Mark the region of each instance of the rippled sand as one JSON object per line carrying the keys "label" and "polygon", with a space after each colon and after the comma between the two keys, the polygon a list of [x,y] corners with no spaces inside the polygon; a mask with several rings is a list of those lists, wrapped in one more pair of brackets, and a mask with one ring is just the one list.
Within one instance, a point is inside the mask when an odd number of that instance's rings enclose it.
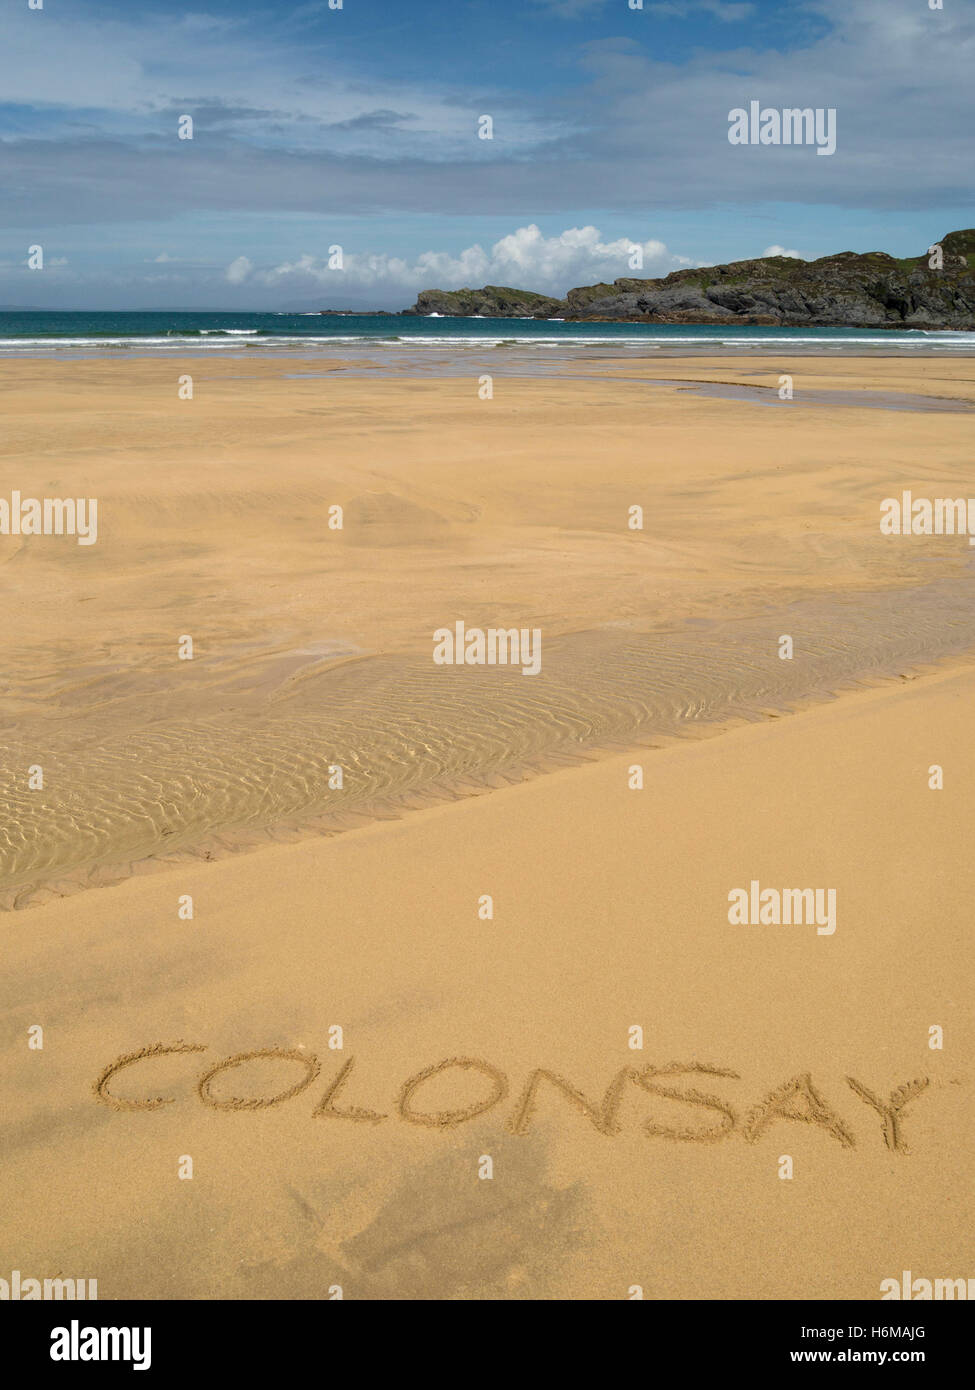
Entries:
{"label": "rippled sand", "polygon": [[[710,732],[733,720],[764,718],[859,683],[899,676],[975,649],[975,555],[961,538],[880,538],[879,500],[908,486],[919,495],[962,495],[970,469],[964,417],[801,404],[801,390],[901,393],[907,369],[901,363],[792,363],[800,398],[784,417],[738,401],[692,398],[669,379],[650,394],[638,379],[500,381],[493,401],[479,400],[476,381],[296,380],[271,363],[249,363],[252,381],[240,383],[227,363],[6,364],[6,474],[24,495],[98,496],[100,540],[88,549],[65,537],[0,538],[10,649],[0,700],[0,905],[20,908],[190,857],[215,858],[279,837],[336,831],[445,797],[465,795],[609,749]],[[470,626],[539,627],[543,644],[542,671],[433,665],[432,631],[462,619]],[[972,394],[970,365],[931,363],[931,394]],[[177,402],[173,383],[182,369],[197,373],[193,402]],[[627,529],[630,505],[644,507],[644,530]],[[778,640],[787,632],[795,644],[794,660],[779,659]],[[328,530],[328,507],[344,507],[343,530]],[[195,659],[178,660],[178,640],[193,635]],[[29,768],[43,768],[43,788],[29,789]],[[926,364],[910,363],[915,395]]]}
{"label": "rippled sand", "polygon": [[[696,732],[733,717],[756,719],[868,679],[909,671],[937,655],[962,654],[975,645],[975,579],[925,588],[796,604],[780,615],[651,636],[588,632],[554,639],[536,678],[512,668],[435,667],[429,657],[374,657],[335,665],[310,660],[268,691],[261,711],[223,707],[206,717],[163,718],[129,727],[103,716],[52,728],[44,738],[45,790],[25,791],[21,772],[37,751],[37,737],[3,742],[0,791],[11,812],[2,834],[6,906],[26,906],[72,891],[86,881],[116,882],[145,861],[163,867],[180,851],[209,859],[290,829],[330,832],[440,798],[494,787],[596,750]],[[788,630],[800,653],[790,661],[778,658],[778,637]],[[342,768],[341,790],[328,784]]]}

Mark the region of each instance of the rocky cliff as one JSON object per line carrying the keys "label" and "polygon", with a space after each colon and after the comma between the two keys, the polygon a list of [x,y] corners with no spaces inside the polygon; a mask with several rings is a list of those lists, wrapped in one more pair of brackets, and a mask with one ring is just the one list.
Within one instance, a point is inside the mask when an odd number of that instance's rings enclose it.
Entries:
{"label": "rocky cliff", "polygon": [[927,252],[915,258],[896,259],[880,251],[861,254],[845,252],[808,262],[788,257],[771,257],[673,273],[659,280],[625,279],[570,290],[563,301],[525,291],[489,286],[480,290],[424,291],[408,314],[471,315],[627,321],[654,323],[752,324],[866,328],[975,329],[975,229],[950,233],[941,240],[943,267],[931,269]]}
{"label": "rocky cliff", "polygon": [[427,315],[436,313],[445,316],[527,317],[551,318],[558,315],[564,308],[564,301],[532,292],[496,286],[487,286],[479,290],[463,289],[455,291],[429,290],[421,292],[414,307],[403,312],[409,315]]}

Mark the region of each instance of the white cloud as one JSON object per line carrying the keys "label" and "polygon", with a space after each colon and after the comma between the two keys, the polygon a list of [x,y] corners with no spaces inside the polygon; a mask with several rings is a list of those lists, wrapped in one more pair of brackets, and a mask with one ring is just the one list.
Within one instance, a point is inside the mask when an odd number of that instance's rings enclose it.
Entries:
{"label": "white cloud", "polygon": [[[571,228],[547,238],[535,224],[521,227],[494,243],[487,251],[478,243],[456,254],[427,250],[411,261],[396,257],[345,252],[343,271],[329,269],[327,258],[304,254],[296,259],[255,273],[255,278],[270,286],[288,283],[292,290],[327,286],[345,291],[376,287],[407,291],[431,288],[478,288],[488,283],[560,295],[573,286],[622,277],[652,278],[695,264],[688,259],[671,253],[662,241],[621,238],[607,242],[596,227]],[[245,257],[239,257],[227,271],[227,278],[239,284],[252,268]],[[642,254],[642,266],[629,264],[636,246]]]}
{"label": "white cloud", "polygon": [[793,249],[787,249],[777,245],[773,245],[766,248],[761,254],[760,258],[777,257],[779,256],[798,259],[804,259],[800,253]]}
{"label": "white cloud", "polygon": [[253,269],[251,261],[245,256],[239,256],[226,268],[225,277],[231,284],[239,284],[246,280]]}

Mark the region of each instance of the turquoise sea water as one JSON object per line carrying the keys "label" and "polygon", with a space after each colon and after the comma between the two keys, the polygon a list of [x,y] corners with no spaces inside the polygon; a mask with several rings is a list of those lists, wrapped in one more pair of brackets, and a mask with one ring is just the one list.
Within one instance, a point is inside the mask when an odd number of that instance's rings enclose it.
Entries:
{"label": "turquoise sea water", "polygon": [[613,354],[788,351],[809,352],[975,354],[975,333],[825,328],[726,327],[619,323],[570,323],[554,320],[337,315],[310,313],[46,312],[25,310],[0,313],[0,356],[105,355],[117,352],[156,353],[262,353],[356,355],[368,349],[370,357],[389,349],[401,353],[441,348],[542,348],[573,356],[579,349],[608,348]]}

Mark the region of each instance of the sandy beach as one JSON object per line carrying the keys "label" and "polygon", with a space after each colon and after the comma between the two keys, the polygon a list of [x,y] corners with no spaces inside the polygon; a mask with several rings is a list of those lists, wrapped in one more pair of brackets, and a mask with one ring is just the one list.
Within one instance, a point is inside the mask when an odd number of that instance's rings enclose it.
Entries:
{"label": "sandy beach", "polygon": [[[98,1279],[99,1298],[447,1299],[874,1298],[888,1276],[967,1277],[970,1254],[972,821],[975,553],[964,536],[881,535],[883,498],[969,496],[975,375],[970,360],[850,358],[594,360],[532,379],[498,373],[485,400],[477,376],[420,377],[237,357],[4,363],[0,495],[97,498],[98,538],[0,535],[7,659],[0,691],[0,926],[3,930],[4,1178],[0,1246],[10,1270]],[[436,664],[434,633],[460,624],[540,633],[541,667]],[[753,889],[832,891],[832,921],[731,923],[728,894]],[[778,403],[700,395],[696,383],[759,387]]]}
{"label": "sandy beach", "polygon": [[[56,535],[2,537],[8,655],[0,704],[0,794],[13,810],[0,842],[0,905],[23,907],[190,857],[212,858],[274,835],[341,829],[395,808],[493,784],[603,748],[704,733],[731,720],[757,717],[975,648],[975,572],[964,536],[882,536],[878,504],[906,487],[921,497],[963,495],[969,471],[971,368],[964,362],[768,362],[763,379],[772,398],[787,368],[799,395],[780,407],[704,398],[652,378],[680,376],[678,360],[646,366],[644,381],[497,378],[493,399],[480,399],[478,380],[345,376],[338,370],[296,378],[302,363],[190,360],[6,364],[4,474],[10,494],[98,499],[96,544]],[[538,631],[545,655],[538,674],[433,664],[433,633],[453,625]],[[906,391],[956,403],[955,413],[802,405],[802,390],[885,393],[894,403]],[[693,360],[685,379],[763,382],[761,363]],[[781,635],[794,638],[795,659],[779,659]],[[178,399],[178,381],[191,378],[193,400]],[[28,769],[41,767],[44,786],[31,785]]]}

